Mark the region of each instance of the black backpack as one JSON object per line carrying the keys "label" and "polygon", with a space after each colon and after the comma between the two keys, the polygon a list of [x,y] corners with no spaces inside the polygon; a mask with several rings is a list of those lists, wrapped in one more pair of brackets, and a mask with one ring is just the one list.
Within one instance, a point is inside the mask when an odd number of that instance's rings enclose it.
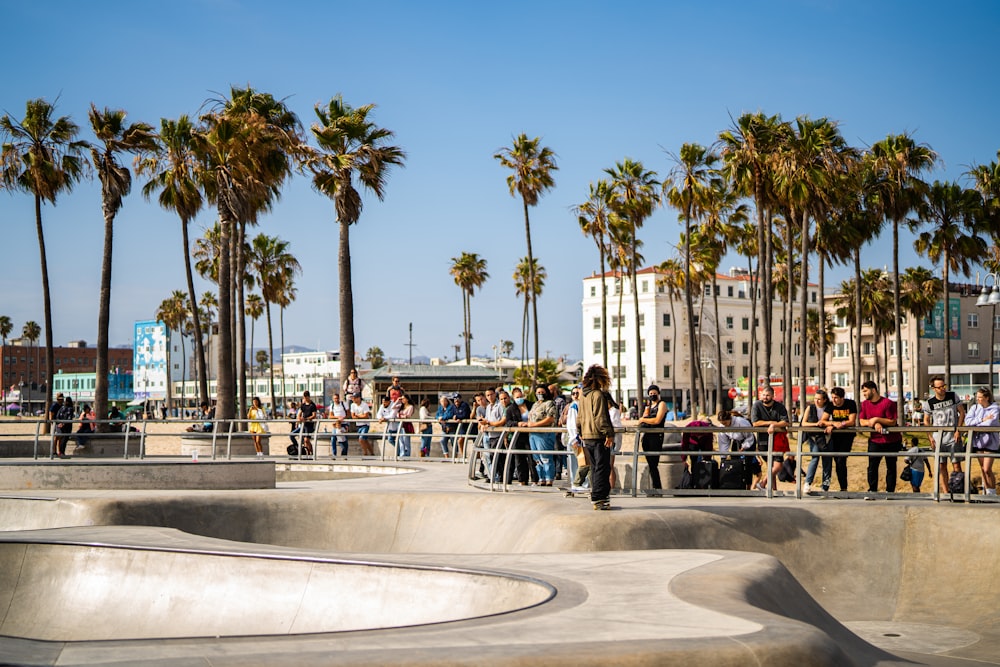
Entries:
{"label": "black backpack", "polygon": [[947,486],[950,494],[965,494],[965,474],[961,471],[953,471],[949,477]]}

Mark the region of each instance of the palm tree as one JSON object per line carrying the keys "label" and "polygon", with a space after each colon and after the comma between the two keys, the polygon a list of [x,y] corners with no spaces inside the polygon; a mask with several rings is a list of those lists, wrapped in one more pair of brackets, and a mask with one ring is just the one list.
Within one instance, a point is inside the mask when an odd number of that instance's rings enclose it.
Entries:
{"label": "palm tree", "polygon": [[[108,413],[108,357],[114,225],[114,221],[123,204],[124,198],[130,193],[132,180],[129,168],[121,164],[119,157],[123,152],[139,156],[157,148],[153,127],[143,121],[127,125],[125,110],[104,108],[101,112],[91,103],[88,117],[98,143],[90,145],[93,166],[102,186],[102,203],[104,222],[104,241],[98,319],[94,408],[96,414],[103,415]],[[107,430],[107,424],[98,424],[98,430]]]}
{"label": "palm tree", "polygon": [[355,180],[360,187],[375,194],[381,202],[384,198],[390,167],[403,164],[406,156],[400,147],[389,144],[395,135],[392,131],[377,126],[369,118],[376,105],[370,104],[352,109],[338,94],[326,106],[316,105],[315,111],[318,121],[311,126],[311,131],[317,142],[319,148],[307,163],[313,174],[313,188],[334,201],[340,231],[338,248],[340,340],[340,377],[345,379],[355,363],[355,347],[353,293],[349,228],[359,220],[363,206],[362,198],[355,185]]}
{"label": "palm tree", "polygon": [[[218,300],[216,295],[212,292],[206,291],[202,295],[198,305],[203,315],[206,326],[203,332],[209,343],[206,355],[210,360],[212,356],[211,344],[217,337],[216,332],[218,328],[213,321],[213,317],[218,311]],[[208,376],[206,382],[212,380],[211,363],[207,367]]]}
{"label": "palm tree", "polygon": [[255,222],[259,213],[269,208],[292,169],[291,155],[300,151],[299,121],[284,104],[269,94],[246,88],[232,87],[228,99],[217,100],[213,109],[201,117],[202,125],[194,135],[196,151],[200,159],[199,177],[209,201],[216,205],[220,222],[219,287],[219,369],[217,385],[217,416],[221,419],[232,419],[237,405],[234,342],[238,337],[241,412],[245,407],[246,373],[244,318],[235,316],[245,308],[242,303],[233,304],[234,300],[242,301],[243,285],[237,278],[242,272],[244,260],[242,230],[246,224]]}
{"label": "palm tree", "polygon": [[[942,267],[942,284],[944,295],[944,310],[947,320],[949,311],[949,276],[952,271],[968,276],[974,264],[985,258],[987,253],[987,244],[980,234],[981,207],[982,201],[978,192],[971,189],[964,189],[956,183],[944,183],[935,181],[918,207],[919,218],[930,223],[931,229],[920,233],[914,245],[918,253],[924,254],[934,263],[940,262]],[[944,357],[946,382],[950,383],[951,363],[950,346],[950,323],[945,334]]]}
{"label": "palm tree", "polygon": [[265,364],[269,366],[268,362],[269,358],[267,350],[260,350],[256,352],[255,359],[259,368],[260,368],[262,373],[263,372]]}
{"label": "palm tree", "polygon": [[[282,304],[288,286],[293,280],[294,275],[301,272],[301,265],[288,250],[289,242],[259,233],[252,241],[248,255],[248,263],[259,287],[263,301],[268,332],[268,340],[269,358],[273,358],[273,340],[271,310],[271,303]],[[271,364],[269,377],[271,404],[272,408],[277,405],[275,400],[273,363]]]}
{"label": "palm tree", "polygon": [[671,400],[675,415],[680,412],[677,399],[676,377],[677,361],[677,322],[674,304],[680,297],[685,288],[686,273],[683,269],[680,260],[676,258],[671,258],[664,261],[658,266],[658,270],[665,275],[660,281],[665,289],[670,308],[671,320],[671,327],[673,334],[671,342],[672,360],[670,377],[671,381]]}
{"label": "palm tree", "polygon": [[84,157],[86,142],[75,140],[80,128],[67,116],[53,118],[55,106],[40,98],[27,101],[24,119],[19,121],[5,114],[0,118],[0,134],[4,140],[0,157],[0,181],[6,188],[31,193],[34,198],[35,222],[40,254],[46,346],[46,406],[51,405],[52,392],[50,380],[54,367],[53,331],[47,261],[41,211],[42,202],[47,202],[54,205],[59,195],[70,190],[84,176],[87,164]]}
{"label": "palm tree", "polygon": [[[526,268],[532,273],[536,266],[532,249],[528,207],[537,205],[540,196],[554,186],[553,172],[557,170],[556,155],[550,148],[542,146],[540,136],[529,140],[526,133],[522,133],[512,141],[511,147],[503,147],[492,156],[513,173],[506,178],[511,196],[520,196],[522,200],[527,245]],[[534,330],[534,378],[538,378],[539,351],[537,306],[537,292],[531,290],[530,297]],[[529,285],[537,284],[534,275],[529,275],[528,280]]]}
{"label": "palm tree", "polygon": [[646,170],[641,162],[626,158],[621,162],[616,163],[613,168],[605,169],[605,173],[611,178],[609,207],[621,221],[629,226],[630,250],[630,279],[632,287],[634,312],[637,378],[636,383],[636,394],[637,398],[643,394],[642,336],[639,324],[638,289],[637,273],[638,269],[637,248],[639,244],[637,237],[638,231],[660,202],[658,191],[662,184],[656,179],[656,171]]}
{"label": "palm tree", "polygon": [[514,344],[513,341],[507,340],[503,340],[501,344],[501,350],[503,355],[508,359],[514,348]]}
{"label": "palm tree", "polygon": [[608,368],[607,333],[607,291],[605,278],[606,262],[609,252],[609,227],[617,223],[617,215],[610,209],[611,189],[607,180],[599,180],[596,184],[590,183],[587,201],[573,208],[582,232],[593,239],[598,249],[601,281],[601,346],[603,367]]}
{"label": "palm tree", "polygon": [[[284,334],[283,315],[285,310],[295,299],[297,295],[297,289],[294,282],[294,277],[295,271],[291,270],[287,270],[280,273],[274,297],[275,304],[279,306],[279,325],[282,369],[282,401],[283,405],[287,405],[286,385],[283,361],[283,354],[285,349],[284,340]],[[272,356],[272,367],[274,365]]]}
{"label": "palm tree", "polygon": [[[169,332],[176,331],[180,332],[182,351],[182,370],[186,365],[186,354],[184,350],[183,335],[184,325],[188,316],[188,301],[187,296],[183,291],[175,290],[171,296],[161,302],[155,314],[156,319],[163,322]],[[166,402],[168,409],[174,408],[172,385],[172,367],[170,350],[171,346],[168,344],[166,350],[167,380]]]}
{"label": "palm tree", "polygon": [[[194,128],[188,116],[182,114],[177,120],[161,119],[160,130],[158,137],[160,150],[140,161],[137,166],[137,173],[148,175],[150,180],[143,186],[143,196],[148,200],[158,191],[158,202],[163,209],[175,211],[181,221],[182,245],[189,302],[193,304],[198,300],[194,287],[189,238],[189,224],[203,207],[203,197],[197,181],[197,157],[194,150],[193,137]],[[200,313],[198,308],[191,308],[196,359],[198,371],[200,401],[207,403],[209,399],[206,359]]]}
{"label": "palm tree", "polygon": [[[709,192],[720,178],[716,167],[720,156],[698,144],[683,144],[679,155],[672,156],[675,164],[669,179],[664,184],[665,194],[671,205],[679,211],[685,227],[683,259],[687,273],[685,281],[685,299],[688,327],[688,341],[691,358],[689,365],[689,381],[693,398],[699,360],[694,356],[697,349],[693,315],[693,289],[691,239],[691,229],[702,217],[708,204]],[[699,414],[693,408],[690,414]],[[703,404],[700,409],[706,409]]]}
{"label": "palm tree", "polygon": [[[35,345],[35,380],[36,386],[40,386],[42,378],[39,362],[37,342],[41,335],[41,328],[35,321],[28,321],[23,325],[22,332],[22,338]],[[28,379],[30,384],[32,378],[30,373]],[[46,407],[52,402],[49,399]],[[51,397],[51,392],[49,392],[49,398]]]}
{"label": "palm tree", "polygon": [[[757,220],[757,230],[758,276],[771,276],[773,256],[771,241],[769,211],[773,206],[771,164],[787,130],[779,115],[767,116],[761,112],[743,114],[735,123],[733,127],[720,133],[719,138],[721,156],[725,164],[725,173],[740,194],[753,197]],[[769,280],[757,280],[761,291],[764,331],[764,375],[769,379],[772,371],[771,365],[773,297]]]}
{"label": "palm tree", "polygon": [[[522,336],[521,340],[522,360],[522,368],[526,365],[527,342],[529,327],[529,305],[535,296],[542,292],[547,275],[544,267],[539,266],[537,258],[532,259],[530,265],[528,258],[524,257],[518,262],[513,275],[516,296],[524,296],[524,306],[522,322]],[[534,359],[536,368],[538,360]]]}
{"label": "palm tree", "polygon": [[908,267],[904,272],[901,284],[901,294],[902,305],[916,327],[916,339],[915,362],[916,375],[911,382],[913,387],[921,387],[919,374],[922,367],[920,359],[920,334],[922,322],[932,313],[941,292],[942,284],[941,279],[934,276],[931,270],[925,267]]}
{"label": "palm tree", "polygon": [[[902,313],[899,284],[900,278],[898,257],[899,253],[899,224],[904,222],[917,205],[928,186],[918,176],[936,163],[937,155],[927,146],[917,144],[908,134],[890,135],[871,147],[875,195],[877,199],[877,209],[884,218],[892,222],[893,240],[892,246],[893,314],[896,322],[900,321]],[[904,394],[900,385],[897,389],[897,407],[899,416],[904,414]],[[902,383],[902,355],[897,355],[897,382]],[[902,343],[900,327],[896,327],[896,349],[901,351]]]}
{"label": "palm tree", "polygon": [[0,338],[2,338],[2,343],[5,348],[8,337],[13,329],[13,325],[9,316],[4,315],[0,317]]}
{"label": "palm tree", "polygon": [[471,331],[471,298],[475,288],[480,287],[490,275],[486,272],[487,261],[481,258],[475,253],[462,252],[459,258],[452,257],[452,265],[449,271],[462,291],[463,297],[463,321],[465,346],[466,364],[471,364],[470,340],[472,336]]}
{"label": "palm tree", "polygon": [[[254,336],[255,322],[264,313],[264,305],[261,296],[251,292],[246,298],[246,302],[245,315],[251,319],[251,332],[249,348],[252,356],[254,347]],[[250,370],[251,380],[251,385],[254,378],[254,366],[251,362]]]}

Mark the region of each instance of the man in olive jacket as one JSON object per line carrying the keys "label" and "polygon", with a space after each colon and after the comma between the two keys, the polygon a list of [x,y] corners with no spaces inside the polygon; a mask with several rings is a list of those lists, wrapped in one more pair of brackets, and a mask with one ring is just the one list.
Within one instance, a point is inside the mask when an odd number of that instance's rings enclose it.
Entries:
{"label": "man in olive jacket", "polygon": [[614,444],[614,429],[610,417],[607,390],[610,386],[610,380],[607,370],[596,363],[586,371],[582,383],[583,392],[580,401],[577,428],[592,466],[591,500],[595,510],[610,510],[610,480],[612,449]]}

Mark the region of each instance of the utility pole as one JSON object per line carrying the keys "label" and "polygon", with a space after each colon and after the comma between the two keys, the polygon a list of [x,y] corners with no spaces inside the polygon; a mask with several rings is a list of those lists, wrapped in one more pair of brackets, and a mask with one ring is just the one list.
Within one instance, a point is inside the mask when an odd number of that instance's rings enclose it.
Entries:
{"label": "utility pole", "polygon": [[412,336],[413,326],[411,321],[409,324],[409,343],[405,345],[409,348],[409,364],[412,365],[412,352],[415,345],[412,341]]}

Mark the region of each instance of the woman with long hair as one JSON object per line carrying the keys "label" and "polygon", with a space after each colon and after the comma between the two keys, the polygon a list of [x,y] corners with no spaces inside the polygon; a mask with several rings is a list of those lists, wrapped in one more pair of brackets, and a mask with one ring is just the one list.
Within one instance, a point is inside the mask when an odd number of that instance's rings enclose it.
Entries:
{"label": "woman with long hair", "polygon": [[578,420],[578,430],[591,463],[591,500],[595,510],[610,510],[611,464],[615,439],[615,433],[609,411],[609,397],[610,378],[606,369],[602,366],[595,364],[588,368],[583,378]]}

